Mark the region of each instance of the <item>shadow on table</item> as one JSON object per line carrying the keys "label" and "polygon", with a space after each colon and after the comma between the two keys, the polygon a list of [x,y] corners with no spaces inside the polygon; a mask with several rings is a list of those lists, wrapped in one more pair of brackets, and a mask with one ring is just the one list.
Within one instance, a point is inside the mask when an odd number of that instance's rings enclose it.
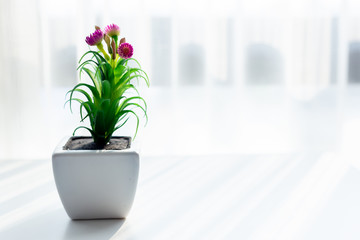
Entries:
{"label": "shadow on table", "polygon": [[67,227],[65,232],[64,239],[85,239],[89,240],[94,239],[110,239],[121,227],[124,223],[126,219],[106,219],[102,220],[77,220],[73,221],[69,220]]}
{"label": "shadow on table", "polygon": [[61,239],[94,240],[109,239],[121,228],[125,221],[125,219],[94,220],[81,220],[73,221],[68,217],[63,209],[55,209],[57,210],[48,211],[33,217],[28,218],[24,218],[14,223],[6,229],[0,230],[0,239],[5,239],[9,240],[16,239],[27,239],[46,240],[50,239],[54,240]]}

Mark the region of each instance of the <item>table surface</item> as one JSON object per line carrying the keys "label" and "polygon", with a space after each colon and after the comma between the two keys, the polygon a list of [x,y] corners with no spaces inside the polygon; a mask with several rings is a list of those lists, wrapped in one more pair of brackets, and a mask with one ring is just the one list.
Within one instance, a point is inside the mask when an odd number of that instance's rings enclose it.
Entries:
{"label": "table surface", "polygon": [[360,239],[360,166],[356,158],[329,152],[315,152],[294,154],[182,156],[145,157],[141,159],[141,165],[138,189],[133,207],[127,219],[74,221],[70,220],[63,209],[55,187],[50,160],[36,161],[0,161],[0,239],[127,239],[352,239]]}

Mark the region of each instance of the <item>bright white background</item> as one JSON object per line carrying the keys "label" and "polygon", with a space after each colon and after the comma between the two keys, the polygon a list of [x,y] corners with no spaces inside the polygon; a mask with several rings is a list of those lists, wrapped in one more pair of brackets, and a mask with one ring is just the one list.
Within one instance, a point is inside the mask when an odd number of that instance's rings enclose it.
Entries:
{"label": "bright white background", "polygon": [[[360,1],[286,0],[199,1],[195,0],[161,1],[90,1],[0,0],[0,239],[110,239],[176,239],[359,239],[360,127]],[[149,105],[149,122],[136,140],[142,143],[142,155],[138,189],[131,214],[126,220],[72,221],[67,217],[59,199],[52,174],[50,156],[56,144],[66,135],[70,135],[79,122],[78,114],[71,114],[68,107],[64,108],[65,93],[79,81],[76,71],[77,60],[88,49],[84,41],[85,37],[94,30],[94,24],[102,27],[115,22],[121,27],[121,34],[134,46],[135,55],[151,78],[151,89],[139,88]],[[119,135],[133,135],[133,123],[118,131]]]}
{"label": "bright white background", "polygon": [[[360,112],[357,84],[360,80],[360,5],[358,1],[275,1],[160,1],[45,1],[1,0],[0,8],[0,159],[20,159],[49,158],[57,142],[65,135],[70,135],[79,122],[79,116],[63,107],[66,92],[79,81],[76,71],[77,60],[88,49],[83,38],[93,31],[95,24],[103,27],[110,23],[117,23],[121,28],[121,34],[136,48],[134,57],[141,61],[144,70],[148,72],[151,80],[151,89],[140,88],[149,104],[149,122],[137,140],[142,142],[144,155],[176,155],[236,153],[279,153],[312,150],[332,150],[356,145]],[[116,134],[134,134],[131,124]]]}

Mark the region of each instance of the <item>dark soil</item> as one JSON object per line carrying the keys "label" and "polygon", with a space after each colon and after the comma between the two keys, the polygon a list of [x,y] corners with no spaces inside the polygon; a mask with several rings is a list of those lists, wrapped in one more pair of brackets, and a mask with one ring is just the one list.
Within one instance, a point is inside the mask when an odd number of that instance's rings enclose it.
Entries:
{"label": "dark soil", "polygon": [[130,148],[131,141],[131,137],[112,137],[109,143],[102,148],[96,145],[91,137],[71,137],[68,141],[63,147],[64,150],[97,150],[101,149],[108,150],[122,150]]}

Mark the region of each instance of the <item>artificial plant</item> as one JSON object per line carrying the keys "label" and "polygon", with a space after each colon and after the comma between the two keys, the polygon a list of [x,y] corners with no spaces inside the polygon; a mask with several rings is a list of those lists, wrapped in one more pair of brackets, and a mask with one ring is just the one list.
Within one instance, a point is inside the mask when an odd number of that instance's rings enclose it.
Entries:
{"label": "artificial plant", "polygon": [[[89,118],[90,127],[80,126],[74,130],[73,136],[78,129],[83,128],[88,130],[98,148],[103,148],[110,140],[115,131],[122,127],[129,119],[131,115],[135,117],[137,121],[134,137],[136,136],[138,129],[140,120],[138,115],[136,109],[140,109],[144,114],[147,122],[147,105],[144,99],[140,95],[134,84],[134,80],[143,79],[148,87],[149,85],[149,79],[146,73],[142,70],[138,61],[133,58],[133,49],[132,45],[126,42],[125,37],[119,40],[120,28],[114,24],[110,24],[102,31],[99,27],[95,26],[95,31],[84,39],[89,46],[96,46],[99,51],[89,50],[80,58],[78,68],[80,80],[84,72],[90,79],[92,84],[89,84],[81,82],[67,93],[71,95],[67,101],[70,103],[70,109],[72,112],[72,102],[75,101],[80,104],[80,112],[81,122]],[[74,93],[82,94],[83,98],[76,97]],[[137,67],[129,65],[132,60]],[[106,50],[104,49],[103,40],[106,44]],[[86,56],[89,59],[85,60]]]}

